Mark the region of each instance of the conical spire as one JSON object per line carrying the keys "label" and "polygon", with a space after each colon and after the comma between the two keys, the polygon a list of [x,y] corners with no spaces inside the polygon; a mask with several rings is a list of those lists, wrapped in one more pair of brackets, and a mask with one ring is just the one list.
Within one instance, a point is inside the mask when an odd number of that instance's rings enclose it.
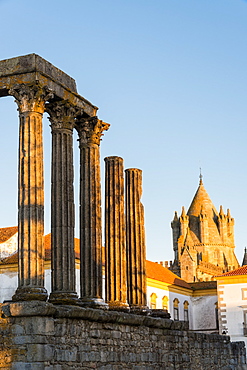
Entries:
{"label": "conical spire", "polygon": [[220,205],[220,210],[219,215],[221,219],[225,218],[225,216],[222,205]]}
{"label": "conical spire", "polygon": [[206,214],[212,218],[219,214],[218,213],[211,200],[203,184],[202,179],[202,175],[200,175],[200,179],[199,186],[194,197],[187,213],[190,216],[199,216],[201,212],[202,207],[203,205],[203,210]]}
{"label": "conical spire", "polygon": [[243,260],[242,265],[242,266],[247,265],[247,248],[245,247]]}
{"label": "conical spire", "polygon": [[[204,242],[205,239],[207,242],[220,243],[222,242],[216,222],[218,218],[218,213],[209,196],[203,184],[202,180],[202,176],[200,173],[200,179],[199,186],[189,208],[187,214],[189,217],[189,222],[192,233],[194,233],[201,242]],[[210,232],[206,238],[204,238],[206,230],[203,228],[204,231],[201,230],[202,225],[200,226],[198,222],[199,221],[207,220],[207,224],[204,225]]]}
{"label": "conical spire", "polygon": [[183,205],[182,208],[181,217],[185,217],[186,215],[185,211],[185,207]]}

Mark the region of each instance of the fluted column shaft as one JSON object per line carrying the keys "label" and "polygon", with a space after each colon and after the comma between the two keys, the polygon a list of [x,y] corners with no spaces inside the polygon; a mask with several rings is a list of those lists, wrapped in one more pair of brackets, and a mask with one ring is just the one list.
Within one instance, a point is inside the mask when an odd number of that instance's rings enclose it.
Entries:
{"label": "fluted column shaft", "polygon": [[73,160],[73,132],[75,117],[75,108],[64,101],[47,104],[46,109],[50,116],[52,135],[52,160],[51,183],[51,221],[52,269],[52,291],[48,300],[55,304],[76,304],[78,299],[75,286],[75,263],[74,240],[74,228],[75,224],[74,205],[74,188],[73,183],[74,179]]}
{"label": "fluted column shaft", "polygon": [[9,91],[10,95],[14,96],[18,105],[20,121],[19,142],[19,168],[18,191],[18,236],[19,274],[18,287],[13,297],[13,301],[28,300],[47,300],[47,292],[44,286],[44,247],[43,243],[44,225],[44,190],[43,167],[43,144],[42,119],[45,101],[49,95],[47,89],[42,88],[37,85],[30,86],[24,85],[19,85]]}
{"label": "fluted column shaft", "polygon": [[80,254],[81,266],[80,270],[81,298],[82,304],[94,307],[106,307],[102,297],[102,243],[101,198],[100,167],[100,154],[99,149],[100,139],[103,131],[108,129],[109,125],[101,121],[96,116],[88,119],[82,119],[77,121],[77,128],[79,136],[80,158]]}
{"label": "fluted column shaft", "polygon": [[142,193],[142,171],[138,169],[133,168],[125,170],[126,178],[126,237],[127,259],[128,296],[128,300],[131,310],[147,310],[146,289],[146,251],[145,240],[144,217],[144,208],[140,200]]}
{"label": "fluted column shaft", "polygon": [[125,230],[124,207],[124,187],[123,164],[123,159],[119,157],[114,156],[105,158],[105,258],[105,281],[106,301],[111,309],[123,310],[128,309],[127,298],[126,269],[126,247]]}

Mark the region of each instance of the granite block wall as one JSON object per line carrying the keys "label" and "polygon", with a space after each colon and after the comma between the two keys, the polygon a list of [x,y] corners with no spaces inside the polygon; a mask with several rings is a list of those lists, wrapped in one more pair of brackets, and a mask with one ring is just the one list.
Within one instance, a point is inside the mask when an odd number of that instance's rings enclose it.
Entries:
{"label": "granite block wall", "polygon": [[247,369],[244,342],[231,343],[229,337],[212,334],[202,334],[189,331],[186,323],[163,318],[157,318],[132,314],[68,306],[54,306],[48,303],[36,302],[24,302],[22,303],[6,303],[1,306],[0,331],[0,369],[8,369],[21,370],[26,369],[41,370],[97,369],[104,370],[133,369],[138,370],[173,369],[204,370],[211,369],[234,370]]}

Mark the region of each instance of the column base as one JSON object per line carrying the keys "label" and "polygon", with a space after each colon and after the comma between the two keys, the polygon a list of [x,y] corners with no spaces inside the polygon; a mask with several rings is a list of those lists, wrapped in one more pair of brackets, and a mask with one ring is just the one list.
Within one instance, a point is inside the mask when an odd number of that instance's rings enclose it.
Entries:
{"label": "column base", "polygon": [[143,315],[149,315],[150,313],[150,309],[146,306],[131,305],[130,308],[130,313],[134,314]]}
{"label": "column base", "polygon": [[40,301],[46,301],[48,297],[48,295],[47,290],[43,287],[18,287],[15,293],[12,298],[13,303],[14,302],[19,301],[35,301],[33,300]]}
{"label": "column base", "polygon": [[51,303],[55,305],[59,304],[60,305],[78,305],[79,303],[79,301],[77,293],[73,292],[62,292],[58,291],[60,292],[54,292],[50,293],[49,300],[47,300]]}
{"label": "column base", "polygon": [[85,307],[101,309],[108,310],[109,307],[107,303],[101,298],[89,298],[83,297],[85,298],[80,298],[80,306]]}
{"label": "column base", "polygon": [[130,307],[129,307],[128,303],[126,303],[119,301],[108,301],[107,303],[109,307],[109,310],[112,310],[124,312],[128,312],[130,311]]}

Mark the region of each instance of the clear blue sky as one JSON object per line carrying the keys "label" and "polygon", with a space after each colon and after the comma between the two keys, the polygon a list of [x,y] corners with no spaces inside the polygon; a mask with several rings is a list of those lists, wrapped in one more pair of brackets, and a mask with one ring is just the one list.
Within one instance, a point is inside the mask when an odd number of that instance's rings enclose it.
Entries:
{"label": "clear blue sky", "polygon": [[[236,256],[242,261],[243,249],[247,244],[247,152],[246,148],[247,134],[247,2],[243,0],[88,0],[66,1],[0,0],[1,33],[0,38],[0,60],[35,52],[76,79],[79,94],[83,96],[99,107],[99,118],[111,124],[111,128],[105,135],[101,144],[102,168],[102,181],[104,174],[103,157],[115,154],[124,158],[126,168],[135,167],[143,169],[143,203],[145,207],[147,249],[147,257],[152,260],[169,260],[173,258],[170,223],[176,209],[180,214],[182,205],[187,210],[198,186],[200,166],[203,174],[204,184],[217,210],[222,203],[225,212],[229,207],[235,220]],[[15,102],[11,97],[0,99],[0,169],[1,173],[0,194],[0,227],[16,225],[17,183],[18,120]],[[49,232],[50,207],[49,203],[50,139],[49,121],[45,117],[44,122],[46,183],[46,232]],[[75,183],[78,184],[78,150],[75,136]],[[78,191],[76,186],[76,201],[77,205]]]}

